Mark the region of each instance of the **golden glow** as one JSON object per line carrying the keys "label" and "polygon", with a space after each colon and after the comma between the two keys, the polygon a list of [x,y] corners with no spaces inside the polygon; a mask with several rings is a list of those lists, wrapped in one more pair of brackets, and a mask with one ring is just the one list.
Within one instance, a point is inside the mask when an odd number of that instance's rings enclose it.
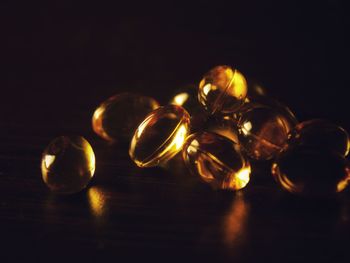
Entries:
{"label": "golden glow", "polygon": [[45,166],[48,170],[50,167],[54,162],[56,157],[54,156],[56,155],[52,155],[48,154],[44,156],[44,158]]}
{"label": "golden glow", "polygon": [[346,177],[337,184],[337,192],[342,192],[347,186],[350,182],[350,171],[349,167],[346,167],[345,169],[346,175]]}
{"label": "golden glow", "polygon": [[204,76],[199,85],[199,89],[198,98],[200,103],[212,114],[218,111],[225,113],[230,113],[235,111],[241,106],[245,99],[247,95],[247,89],[248,91],[247,83],[243,75],[237,70],[225,65],[221,65],[213,68]]}
{"label": "golden glow", "polygon": [[86,145],[86,146],[84,150],[86,151],[88,158],[87,156],[89,170],[91,171],[91,177],[93,177],[95,170],[96,166],[96,162],[95,155],[92,148],[90,144]]}
{"label": "golden glow", "polygon": [[236,178],[236,185],[238,185],[238,188],[237,186],[235,187],[240,189],[245,187],[248,183],[250,179],[250,177],[251,169],[249,165],[248,167],[246,167],[237,172],[235,176]]}
{"label": "golden glow", "polygon": [[[181,107],[173,105],[169,105],[159,109],[158,111],[148,116],[144,122],[142,122],[132,138],[129,150],[129,154],[132,160],[140,167],[149,167],[163,164],[169,160],[179,152],[182,148],[189,131],[189,114]],[[175,129],[173,124],[166,128],[170,128],[166,132],[171,134],[163,141],[158,141],[154,148],[155,150],[148,152],[143,152],[143,157],[138,153],[138,149],[146,142],[142,141],[150,134],[155,138],[159,135],[160,130],[153,130],[153,125],[163,119],[172,120],[175,125]],[[161,138],[168,134],[161,134]]]}
{"label": "golden glow", "polygon": [[94,112],[92,119],[92,127],[95,133],[102,137],[104,139],[108,141],[113,141],[113,139],[107,134],[103,128],[103,116],[106,109],[106,108],[105,104],[101,104]]}
{"label": "golden glow", "polygon": [[181,94],[176,95],[171,103],[176,105],[181,106],[188,100],[189,96],[189,94],[185,92],[183,93],[179,93]]}
{"label": "golden glow", "polygon": [[239,99],[243,99],[246,97],[248,89],[247,88],[247,83],[243,75],[237,70],[235,70],[232,79],[231,79],[228,87],[227,88],[227,92],[228,92],[233,96]]}
{"label": "golden glow", "polygon": [[146,127],[147,127],[149,123],[152,119],[153,118],[153,114],[152,114],[148,116],[139,126],[136,132],[136,136],[137,138],[141,137],[141,135]]}
{"label": "golden glow", "polygon": [[350,148],[350,139],[348,139],[347,143],[347,147],[344,155],[345,157],[349,154]]}
{"label": "golden glow", "polygon": [[[203,91],[204,95],[208,95],[208,94],[211,90],[212,89],[212,85],[209,83],[208,83],[203,87]],[[215,90],[215,86],[214,85],[213,90]]]}
{"label": "golden glow", "polygon": [[94,186],[90,188],[89,188],[87,192],[88,200],[92,214],[97,217],[100,217],[104,215],[106,211],[106,196],[102,190],[98,187]]}
{"label": "golden glow", "polygon": [[190,153],[196,153],[197,151],[198,146],[199,148],[199,142],[197,140],[193,140],[189,146],[188,145],[187,152]]}
{"label": "golden glow", "polygon": [[189,131],[188,123],[180,123],[175,129],[174,131],[164,143],[149,157],[141,162],[142,161],[135,161],[138,166],[143,167],[147,167],[164,162],[170,159],[174,156],[181,150]]}
{"label": "golden glow", "polygon": [[238,190],[244,188],[248,183],[250,179],[250,177],[251,169],[249,163],[246,167],[244,167],[238,171],[236,172],[232,171],[228,178],[228,180],[223,181],[222,189],[231,189]]}
{"label": "golden glow", "polygon": [[231,246],[237,245],[236,243],[241,241],[241,235],[243,232],[246,225],[249,209],[248,205],[244,199],[242,192],[238,192],[234,200],[230,209],[229,213],[225,216],[223,224],[224,228],[224,241],[226,245]]}
{"label": "golden glow", "polygon": [[178,129],[174,137],[173,142],[175,146],[175,150],[177,151],[181,149],[183,145],[187,135],[187,127],[185,125],[181,125]]}
{"label": "golden glow", "polygon": [[96,162],[93,150],[90,144],[82,137],[73,137],[61,136],[54,139],[46,148],[42,156],[41,164],[42,178],[46,185],[53,191],[64,194],[69,194],[77,192],[85,188],[93,176],[95,171],[95,166]]}
{"label": "golden glow", "polygon": [[252,123],[248,121],[244,123],[242,129],[242,133],[243,131],[244,135],[248,135],[250,132],[252,128]]}

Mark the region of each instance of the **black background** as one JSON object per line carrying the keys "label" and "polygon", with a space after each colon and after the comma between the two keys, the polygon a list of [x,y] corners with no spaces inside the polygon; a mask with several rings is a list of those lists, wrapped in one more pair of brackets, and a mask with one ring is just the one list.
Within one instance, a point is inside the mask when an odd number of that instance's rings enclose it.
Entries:
{"label": "black background", "polygon": [[6,46],[3,58],[5,83],[2,84],[2,98],[6,104],[4,118],[12,119],[14,115],[20,118],[26,113],[33,112],[31,119],[50,118],[51,114],[65,108],[53,118],[69,118],[65,113],[73,109],[97,104],[107,97],[122,90],[136,90],[155,97],[165,103],[173,90],[189,83],[197,84],[204,73],[214,66],[220,64],[229,64],[239,69],[247,76],[255,79],[274,95],[289,105],[303,119],[315,117],[326,117],[346,126],[347,97],[346,92],[347,83],[346,36],[346,8],[343,2],[330,0],[313,2],[305,1],[276,2],[262,1],[240,1],[189,3],[168,2],[148,3],[127,2],[110,4],[86,3],[72,3],[68,1],[53,1],[39,6],[32,3],[3,4],[1,17],[3,26],[2,39]]}
{"label": "black background", "polygon": [[[111,218],[118,218],[118,214],[108,217],[103,226],[93,223],[84,225],[84,193],[75,198],[55,203],[61,212],[45,218],[47,205],[52,198],[40,181],[39,161],[41,152],[50,139],[60,134],[80,134],[87,137],[98,150],[106,146],[91,131],[90,120],[93,110],[101,101],[120,91],[135,91],[152,96],[165,104],[176,89],[187,84],[198,83],[204,73],[216,65],[227,64],[236,67],[248,77],[257,80],[273,95],[289,105],[300,120],[318,117],[330,119],[350,130],[350,121],[348,115],[348,67],[346,37],[349,31],[347,25],[347,10],[344,2],[335,0],[307,1],[216,1],[196,3],[192,2],[182,3],[176,1],[148,2],[80,3],[61,0],[39,4],[14,2],[1,2],[0,7],[2,68],[0,103],[1,116],[2,210],[2,224],[6,229],[3,240],[12,249],[18,248],[38,252],[43,245],[50,256],[59,242],[65,249],[76,247],[86,257],[85,248],[95,254],[100,251],[112,255],[116,248],[126,246],[126,251],[133,251],[132,241],[124,242],[120,235],[103,235],[112,229]],[[145,219],[152,207],[165,216],[169,211],[165,202],[185,205],[188,200],[194,207],[205,196],[214,199],[206,205],[201,203],[200,209],[221,215],[230,197],[214,194],[200,185],[192,186],[199,191],[191,202],[191,188],[164,186],[173,180],[170,176],[157,177],[161,171],[139,172],[125,156],[114,159],[102,150],[98,151],[101,157],[100,182],[97,178],[95,184],[109,185],[111,196],[120,198],[130,205],[136,193],[142,193],[149,198],[141,209],[141,218]],[[290,211],[282,207],[271,216],[281,231],[284,219],[292,226],[295,219],[299,219],[305,229],[296,227],[284,235],[274,231],[273,224],[252,224],[250,230],[262,234],[269,233],[266,248],[251,237],[243,253],[253,251],[247,259],[254,262],[263,255],[272,260],[304,259],[303,255],[311,250],[308,256],[332,262],[346,260],[342,258],[331,260],[346,240],[344,235],[339,238],[325,234],[324,226],[310,232],[306,231],[316,218],[294,208],[298,216],[288,221]],[[198,235],[191,232],[191,224],[174,227],[183,231],[158,239],[152,230],[142,232],[142,238],[132,235],[136,219],[131,205],[121,220],[133,222],[125,230],[126,236],[131,235],[141,250],[180,247],[191,254],[193,246],[198,253]],[[230,252],[214,241],[209,250],[223,260],[238,258]],[[70,203],[79,208],[73,219],[81,223],[78,233],[71,230],[64,211],[73,212]],[[136,173],[143,173],[155,186],[145,186],[134,178]],[[259,207],[262,197],[253,189],[253,197],[246,200],[253,207]],[[205,219],[190,213],[201,213],[189,206],[185,210],[192,219],[204,220],[203,226],[211,225]],[[270,222],[271,204],[257,213],[264,218],[263,222]],[[114,165],[119,176],[111,186],[107,174],[113,173]],[[171,210],[173,222],[185,220],[177,210]],[[331,250],[332,254],[317,254],[319,244]],[[167,226],[166,219],[151,221],[153,225]],[[278,253],[285,239],[291,248]],[[83,236],[66,245],[61,243],[72,237]],[[321,236],[321,241],[305,248],[308,239],[314,242]],[[332,214],[324,223],[338,221]],[[269,245],[277,245],[276,251],[268,253]],[[188,194],[179,201],[178,196],[183,190]],[[39,232],[42,225],[45,238],[34,234]],[[152,190],[165,187],[159,196]],[[218,240],[213,230],[213,236],[203,238]],[[54,229],[57,236],[47,235]],[[110,164],[108,160],[115,160],[111,166],[101,164]],[[238,259],[245,259],[242,251]],[[343,229],[350,230],[347,222]],[[301,254],[293,253],[300,248]]]}

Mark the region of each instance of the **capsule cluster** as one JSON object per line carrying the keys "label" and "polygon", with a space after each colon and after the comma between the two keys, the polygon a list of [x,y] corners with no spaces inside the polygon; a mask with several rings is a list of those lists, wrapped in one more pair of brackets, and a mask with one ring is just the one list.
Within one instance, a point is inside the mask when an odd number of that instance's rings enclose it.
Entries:
{"label": "capsule cluster", "polygon": [[[349,151],[349,135],[343,128],[326,120],[317,119],[299,122],[289,108],[278,101],[268,97],[262,87],[251,81],[247,81],[243,74],[230,66],[217,66],[204,75],[198,86],[187,86],[176,92],[167,105],[161,106],[155,99],[137,94],[125,93],[115,95],[104,102],[95,110],[92,120],[93,129],[97,135],[110,142],[130,142],[129,155],[136,165],[143,168],[163,165],[181,151],[183,160],[190,172],[215,189],[239,190],[247,186],[254,171],[253,160],[271,162],[271,173],[280,187],[288,192],[299,195],[316,197],[332,195],[345,189],[350,180],[350,166],[345,157]],[[66,172],[62,177],[65,184],[56,179],[50,179],[50,173],[58,176],[60,169],[50,172],[45,162],[47,158],[50,168],[56,161],[56,155],[51,153],[53,148],[59,147],[64,148],[76,146],[76,142],[61,139],[48,146],[43,156],[42,168],[44,180],[52,190],[62,189],[56,192],[75,192],[68,186],[74,181],[76,192],[86,187],[86,178],[92,177],[94,168],[84,169],[86,175],[76,177],[83,178],[78,186],[72,172]],[[82,139],[77,142],[86,146],[73,149],[84,152],[87,148],[90,153],[79,159],[82,167],[95,162],[91,146],[87,147],[85,141]],[[65,178],[72,175],[71,181]]]}

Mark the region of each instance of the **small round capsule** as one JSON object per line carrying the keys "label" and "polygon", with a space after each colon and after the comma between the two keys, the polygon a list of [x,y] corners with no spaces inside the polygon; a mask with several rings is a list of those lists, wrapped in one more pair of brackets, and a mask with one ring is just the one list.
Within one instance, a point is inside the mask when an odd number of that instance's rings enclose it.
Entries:
{"label": "small round capsule", "polygon": [[320,152],[314,151],[301,147],[296,146],[294,147],[288,147],[288,149],[282,152],[274,162],[272,166],[272,174],[279,185],[288,192],[298,195],[312,197],[328,197],[344,190],[350,181],[350,167],[345,158],[338,154],[330,152]]}
{"label": "small round capsule", "polygon": [[239,146],[227,138],[214,133],[204,132],[197,132],[188,137],[188,138],[183,149],[183,158],[186,165],[194,175],[200,176],[201,180],[211,185],[215,189],[239,190],[245,187],[249,183],[251,169],[248,161],[244,157],[240,151]]}
{"label": "small round capsule", "polygon": [[239,71],[228,66],[217,66],[211,70],[204,76],[199,85],[198,98],[199,101],[210,114],[219,113],[229,113],[234,112],[241,107],[244,102],[247,95],[247,83],[245,78]]}
{"label": "small round capsule", "polygon": [[78,192],[85,188],[93,176],[95,171],[95,156],[91,146],[83,137],[77,136],[76,137],[60,136],[51,141],[44,151],[42,157],[41,165],[42,177],[46,185],[54,192],[62,194],[69,194]]}
{"label": "small round capsule", "polygon": [[290,144],[297,144],[301,147],[307,148],[311,150],[320,151],[327,151],[337,153],[345,157],[348,154],[350,145],[349,142],[349,136],[347,132],[341,127],[330,122],[326,120],[318,119],[311,120],[302,122],[295,126],[291,133],[289,141]]}
{"label": "small round capsule", "polygon": [[190,117],[186,110],[180,106],[172,105],[167,105],[159,108],[150,113],[140,125],[135,132],[130,144],[129,153],[132,160],[140,167],[150,167],[163,164],[176,155],[182,148],[189,131]]}
{"label": "small round capsule", "polygon": [[159,103],[153,98],[131,93],[120,93],[111,97],[102,103],[95,111],[92,118],[92,126],[95,133],[104,139],[111,142],[120,141],[130,141],[132,135],[141,121],[144,119],[147,114],[159,107]]}
{"label": "small round capsule", "polygon": [[283,110],[280,108],[273,108],[266,105],[252,104],[248,109],[240,114],[237,126],[238,126],[238,139],[241,145],[249,157],[259,160],[267,160],[276,156],[286,145],[288,135],[297,122],[294,116],[287,110]]}

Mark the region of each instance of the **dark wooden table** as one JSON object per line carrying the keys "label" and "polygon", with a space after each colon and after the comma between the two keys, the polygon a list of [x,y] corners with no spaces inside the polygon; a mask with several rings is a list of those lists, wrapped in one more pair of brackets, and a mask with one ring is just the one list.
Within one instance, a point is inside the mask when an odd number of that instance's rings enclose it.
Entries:
{"label": "dark wooden table", "polygon": [[[165,105],[174,90],[186,84],[197,83],[204,72],[218,64],[233,64],[248,76],[260,81],[271,93],[288,104],[301,120],[317,117],[328,118],[350,130],[346,89],[348,85],[345,37],[347,30],[344,4],[340,1],[320,1],[316,4],[293,3],[243,3],[181,4],[138,5],[131,3],[124,5],[103,6],[72,4],[68,1],[61,1],[35,7],[32,3],[2,4],[1,24],[5,26],[3,33],[5,47],[2,59],[5,79],[1,84],[0,157],[0,262],[66,260],[109,261],[157,260],[162,261],[261,262],[349,262],[350,226],[349,190],[334,200],[303,200],[284,194],[270,176],[268,163],[255,165],[251,182],[244,190],[234,193],[215,191],[189,174],[178,157],[165,168],[138,169],[129,159],[126,147],[119,144],[109,145],[92,133],[91,116],[95,107],[109,96],[122,91],[140,92],[154,97]],[[97,161],[95,177],[87,189],[75,195],[62,197],[50,193],[41,180],[40,161],[42,151],[53,137],[65,134],[75,134],[85,136],[93,146]]]}

